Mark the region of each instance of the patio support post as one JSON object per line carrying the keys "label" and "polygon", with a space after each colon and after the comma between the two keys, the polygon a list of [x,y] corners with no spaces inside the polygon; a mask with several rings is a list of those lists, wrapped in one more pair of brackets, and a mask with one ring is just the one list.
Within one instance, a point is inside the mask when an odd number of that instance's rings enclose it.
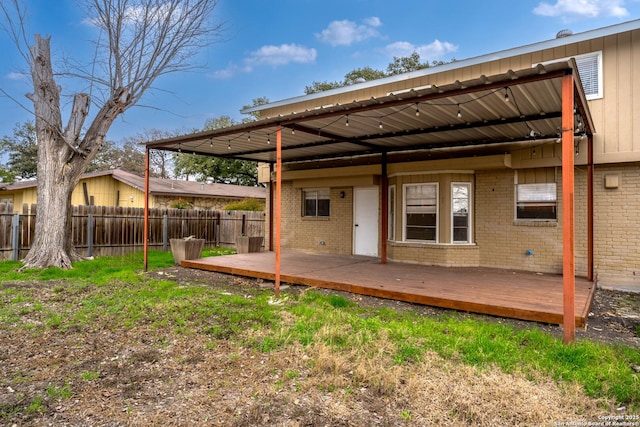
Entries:
{"label": "patio support post", "polygon": [[587,221],[588,247],[587,280],[594,282],[594,203],[593,180],[594,169],[593,160],[593,136],[589,136],[587,140],[588,166],[587,164],[587,193],[588,202],[587,214],[588,216]]}
{"label": "patio support post", "polygon": [[388,228],[388,187],[387,164],[387,152],[382,152],[381,167],[381,212],[382,216],[381,227],[381,264],[387,264],[387,250]]}
{"label": "patio support post", "polygon": [[143,238],[143,270],[145,273],[148,269],[148,246],[149,224],[149,167],[150,149],[147,147],[145,151],[145,163],[144,200],[144,215]]}
{"label": "patio support post", "polygon": [[281,253],[281,200],[282,190],[281,186],[282,178],[282,127],[278,125],[276,133],[276,175],[275,220],[275,250],[276,254],[275,267],[275,294],[276,298],[279,298],[280,288],[280,275]]}
{"label": "patio support post", "polygon": [[563,254],[563,315],[564,343],[568,344],[575,340],[575,268],[574,203],[574,81],[572,73],[562,77],[562,196]]}

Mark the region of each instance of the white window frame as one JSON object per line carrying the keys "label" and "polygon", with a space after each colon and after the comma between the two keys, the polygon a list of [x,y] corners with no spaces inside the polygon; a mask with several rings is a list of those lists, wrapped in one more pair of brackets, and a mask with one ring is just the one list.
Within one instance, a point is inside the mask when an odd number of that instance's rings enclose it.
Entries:
{"label": "white window frame", "polygon": [[[596,57],[597,63],[597,81],[598,89],[597,93],[587,94],[585,90],[585,96],[587,100],[599,99],[603,98],[603,74],[602,55],[602,51],[596,51],[585,54],[562,58],[550,61],[539,63],[543,65],[565,61],[574,58],[578,66],[578,72],[580,72],[580,61],[589,58]],[[581,75],[581,80],[583,80]],[[534,66],[538,64],[534,64]]]}
{"label": "white window frame", "polygon": [[[302,217],[307,218],[329,218],[330,216],[331,203],[330,200],[330,189],[326,188],[306,188],[302,190]],[[329,213],[326,215],[318,215],[318,208],[317,201],[321,199],[317,196],[321,193],[325,193],[327,196],[326,198],[329,202]],[[316,194],[316,204],[315,215],[307,215],[306,208],[307,193],[313,193],[314,191]],[[322,199],[325,200],[324,196]]]}
{"label": "white window frame", "polygon": [[388,188],[388,221],[387,240],[391,241],[395,241],[396,221],[396,205],[397,203],[396,186],[391,184]]}
{"label": "white window frame", "polygon": [[[402,211],[403,209],[402,224],[403,225],[402,232],[402,240],[405,242],[414,242],[435,243],[439,243],[439,233],[440,229],[439,224],[439,183],[435,182],[428,182],[424,183],[419,183],[403,184]],[[435,186],[435,213],[436,217],[435,232],[435,240],[429,240],[407,239],[407,191],[408,187],[423,186]]]}
{"label": "white window frame", "polygon": [[[452,182],[451,185],[451,225],[450,229],[451,235],[450,240],[452,244],[470,244],[472,241],[472,187],[470,182]],[[468,191],[467,206],[467,241],[458,241],[454,240],[454,219],[455,215],[454,202],[454,186],[466,186]]]}

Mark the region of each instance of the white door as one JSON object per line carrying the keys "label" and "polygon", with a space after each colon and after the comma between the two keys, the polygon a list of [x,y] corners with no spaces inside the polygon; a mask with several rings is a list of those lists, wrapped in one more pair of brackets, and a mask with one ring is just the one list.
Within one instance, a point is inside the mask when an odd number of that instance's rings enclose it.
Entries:
{"label": "white door", "polygon": [[354,190],[354,221],[353,225],[354,247],[353,253],[357,255],[378,256],[378,241],[379,231],[378,216],[379,211],[378,204],[379,202],[378,187],[356,187]]}

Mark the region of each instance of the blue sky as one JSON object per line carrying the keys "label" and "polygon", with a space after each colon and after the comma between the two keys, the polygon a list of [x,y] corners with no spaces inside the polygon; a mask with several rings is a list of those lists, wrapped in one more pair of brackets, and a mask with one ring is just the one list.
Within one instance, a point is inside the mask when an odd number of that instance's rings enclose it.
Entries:
{"label": "blue sky", "polygon": [[[640,18],[640,0],[460,0],[456,2],[427,0],[280,0],[276,1],[250,0],[219,0],[216,19],[225,23],[226,28],[219,41],[194,58],[203,68],[190,72],[164,76],[155,83],[159,90],[146,94],[141,103],[151,107],[133,107],[113,124],[106,138],[116,142],[148,129],[185,132],[202,128],[207,119],[227,115],[237,120],[243,117],[238,111],[257,97],[266,97],[272,101],[303,95],[305,87],[316,81],[340,81],[350,70],[367,66],[382,70],[397,56],[409,56],[415,49],[423,60],[459,60],[554,38],[558,30],[569,29],[576,33]],[[30,42],[34,33],[51,35],[52,52],[57,59],[69,57],[85,61],[91,55],[93,30],[85,22],[86,16],[74,0],[27,0]],[[0,88],[29,108],[33,107],[23,95],[30,91],[28,78],[20,74],[27,66],[6,34],[0,32]],[[0,135],[11,135],[15,124],[31,119],[30,114],[6,96],[0,96]],[[65,92],[74,88],[61,82]]]}

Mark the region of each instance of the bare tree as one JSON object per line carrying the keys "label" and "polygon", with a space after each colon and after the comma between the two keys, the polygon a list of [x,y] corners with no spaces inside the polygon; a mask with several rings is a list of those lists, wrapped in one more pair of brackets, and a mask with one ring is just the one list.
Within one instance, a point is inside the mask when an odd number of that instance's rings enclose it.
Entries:
{"label": "bare tree", "polygon": [[[150,150],[149,154],[150,158],[150,162],[151,176],[167,179],[172,178],[174,166],[174,158],[175,154],[171,152],[163,150]],[[180,134],[179,130],[169,131],[152,128],[153,129],[145,129],[133,136],[124,139],[124,145],[130,144],[133,146],[140,146],[142,154],[144,155],[144,150],[139,144],[155,140],[174,137]]]}
{"label": "bare tree", "polygon": [[[38,211],[32,247],[24,260],[24,268],[56,266],[69,269],[79,257],[71,242],[71,194],[79,179],[103,143],[108,130],[116,118],[126,110],[136,104],[159,76],[188,69],[194,67],[189,61],[198,50],[206,46],[222,33],[222,24],[211,24],[217,0],[85,0],[81,3],[89,13],[89,21],[100,30],[92,66],[67,74],[79,79],[85,79],[92,91],[102,96],[99,101],[84,93],[78,93],[74,97],[67,124],[63,127],[60,97],[61,89],[56,83],[50,51],[50,39],[36,34],[34,44],[26,49],[25,15],[17,0],[11,2],[3,0],[0,7],[6,19],[5,28],[29,63],[33,87],[33,92],[27,96],[33,102],[38,146],[38,178],[37,201]],[[85,130],[85,121],[92,103],[96,105],[97,111]]]}

